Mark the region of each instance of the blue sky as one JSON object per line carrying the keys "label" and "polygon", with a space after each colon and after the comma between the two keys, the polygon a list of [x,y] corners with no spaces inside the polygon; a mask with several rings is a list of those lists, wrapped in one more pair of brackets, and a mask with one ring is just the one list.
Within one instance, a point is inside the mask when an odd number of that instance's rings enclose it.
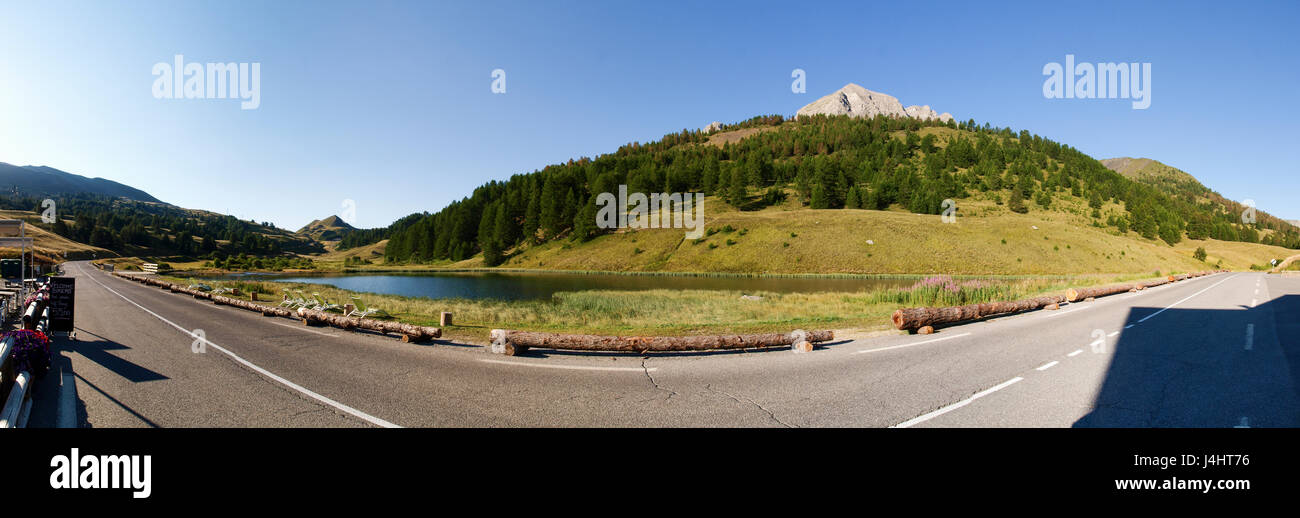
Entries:
{"label": "blue sky", "polygon": [[[1253,4],[1092,2],[1062,9],[1047,3],[904,2],[824,4],[805,2],[517,2],[5,2],[0,2],[0,162],[43,165],[127,183],[175,205],[224,212],[293,229],[340,210],[344,199],[354,199],[358,226],[382,226],[410,212],[438,209],[484,183],[573,158],[608,152],[627,142],[653,140],[670,132],[770,113],[788,114],[850,82],[966,119],[1031,131],[1074,146],[1095,157],[1136,156],[1154,158],[1183,169],[1231,199],[1254,199],[1262,209],[1287,218],[1300,218],[1295,131],[1299,8],[1295,2]],[[179,54],[190,62],[261,62],[261,107],[242,111],[237,100],[154,99],[152,66]],[[1151,62],[1151,108],[1133,111],[1128,100],[1044,99],[1042,66],[1063,61],[1068,53],[1081,62]],[[791,70],[807,72],[807,93],[791,93]],[[506,94],[491,93],[491,71],[506,70]]]}

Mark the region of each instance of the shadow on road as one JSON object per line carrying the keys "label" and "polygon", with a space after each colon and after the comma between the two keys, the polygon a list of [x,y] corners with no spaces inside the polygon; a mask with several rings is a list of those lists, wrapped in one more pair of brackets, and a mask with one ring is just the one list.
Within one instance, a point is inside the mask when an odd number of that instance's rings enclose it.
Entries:
{"label": "shadow on road", "polygon": [[[1113,345],[1114,354],[1094,403],[1094,410],[1074,423],[1074,427],[1223,427],[1246,426],[1294,427],[1300,424],[1300,306],[1300,295],[1286,295],[1252,308],[1222,310],[1168,309],[1149,322],[1121,332]],[[1125,322],[1134,323],[1163,309],[1159,308],[1133,307]]]}
{"label": "shadow on road", "polygon": [[[79,340],[66,342],[62,349],[70,353],[76,353],[133,382],[145,382],[169,379],[168,377],[115,355],[109,351],[129,350],[130,348],[117,342],[109,340],[84,330],[77,329]],[[95,340],[83,340],[89,337]]]}

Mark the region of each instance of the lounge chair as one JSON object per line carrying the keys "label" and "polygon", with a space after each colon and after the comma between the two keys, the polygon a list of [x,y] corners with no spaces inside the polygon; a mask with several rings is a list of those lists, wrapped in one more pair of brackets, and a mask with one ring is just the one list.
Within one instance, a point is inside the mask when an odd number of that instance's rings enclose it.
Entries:
{"label": "lounge chair", "polygon": [[329,311],[339,309],[342,307],[340,306],[329,302],[322,297],[321,297],[319,293],[311,293],[316,304],[312,309],[322,311]]}
{"label": "lounge chair", "polygon": [[312,308],[317,304],[301,290],[293,290],[297,295],[295,304],[292,308]]}
{"label": "lounge chair", "polygon": [[353,296],[351,299],[354,306],[354,310],[345,316],[360,318],[365,318],[371,315],[374,315],[384,317],[388,316],[386,312],[378,308],[370,308],[366,306],[362,300],[358,297]]}

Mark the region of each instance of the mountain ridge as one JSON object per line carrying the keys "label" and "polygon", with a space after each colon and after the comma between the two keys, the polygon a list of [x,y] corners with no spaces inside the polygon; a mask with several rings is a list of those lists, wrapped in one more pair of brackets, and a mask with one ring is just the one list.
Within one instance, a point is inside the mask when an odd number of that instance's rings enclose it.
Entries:
{"label": "mountain ridge", "polygon": [[99,177],[92,178],[64,171],[48,166],[21,166],[0,162],[0,188],[11,193],[16,190],[20,193],[38,196],[72,195],[86,193],[153,203],[165,203],[141,189]]}

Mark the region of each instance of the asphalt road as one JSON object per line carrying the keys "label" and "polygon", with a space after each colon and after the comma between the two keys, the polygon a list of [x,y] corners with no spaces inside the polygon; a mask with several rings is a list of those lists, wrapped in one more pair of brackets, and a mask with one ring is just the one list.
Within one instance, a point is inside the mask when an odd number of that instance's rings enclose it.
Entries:
{"label": "asphalt road", "polygon": [[[443,342],[415,345],[376,335],[301,326],[292,321],[220,306],[115,278],[81,261],[64,267],[76,279],[77,341],[61,341],[56,378],[75,384],[76,400],[64,400],[64,408],[76,407],[76,424],[95,427],[290,427],[399,426],[551,427],[555,426],[1026,427],[1292,427],[1300,425],[1300,280],[1256,273],[1224,273],[1065,307],[944,328],[934,335],[890,336],[826,344],[808,355],[783,350],[671,355],[592,355],[540,350],[516,359],[489,354],[484,347]],[[36,427],[57,422],[58,381],[46,380],[31,421]],[[205,352],[193,353],[195,329],[203,330]]]}

